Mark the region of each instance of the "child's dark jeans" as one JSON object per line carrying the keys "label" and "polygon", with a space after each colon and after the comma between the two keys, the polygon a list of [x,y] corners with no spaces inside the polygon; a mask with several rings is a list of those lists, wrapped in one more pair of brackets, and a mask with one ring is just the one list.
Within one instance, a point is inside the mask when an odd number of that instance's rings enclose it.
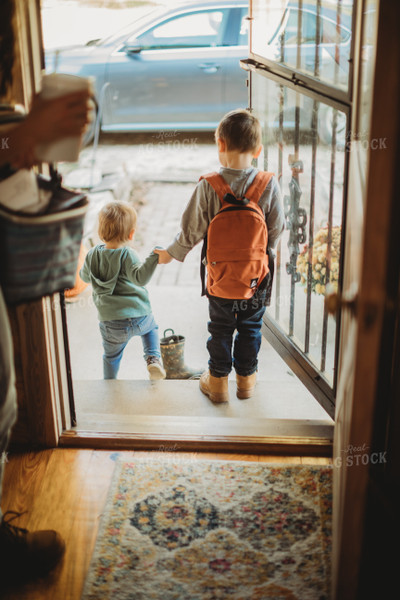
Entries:
{"label": "child's dark jeans", "polygon": [[[216,377],[228,376],[232,368],[232,362],[236,373],[242,376],[252,375],[257,370],[259,349],[260,349],[262,336],[261,332],[262,320],[265,310],[265,292],[247,300],[227,300],[215,299],[209,296],[209,308],[210,320],[208,324],[208,329],[210,336],[207,342],[207,347],[209,354],[209,366],[210,374]],[[232,334],[237,330],[234,340]]]}

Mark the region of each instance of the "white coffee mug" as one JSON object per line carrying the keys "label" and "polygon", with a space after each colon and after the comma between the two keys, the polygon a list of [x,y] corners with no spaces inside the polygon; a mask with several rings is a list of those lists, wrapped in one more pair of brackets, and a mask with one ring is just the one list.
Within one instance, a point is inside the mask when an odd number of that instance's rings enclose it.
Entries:
{"label": "white coffee mug", "polygon": [[[75,92],[91,89],[92,85],[92,78],[85,78],[73,75],[59,73],[43,74],[42,81],[42,87],[40,95],[43,99],[51,99]],[[81,136],[70,136],[53,142],[38,145],[36,149],[36,158],[41,161],[46,162],[57,162],[61,161],[74,162],[78,160],[81,142]]]}

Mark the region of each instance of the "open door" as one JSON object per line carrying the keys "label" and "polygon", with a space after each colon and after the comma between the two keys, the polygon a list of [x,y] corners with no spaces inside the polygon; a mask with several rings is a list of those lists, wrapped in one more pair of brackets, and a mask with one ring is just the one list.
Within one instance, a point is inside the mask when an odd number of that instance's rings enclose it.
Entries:
{"label": "open door", "polygon": [[[250,104],[264,126],[264,168],[277,169],[286,203],[287,225],[286,246],[278,249],[276,290],[284,292],[265,320],[268,339],[291,365],[298,363],[297,373],[329,413],[335,414],[333,524],[333,598],[340,600],[371,597],[390,597],[387,573],[394,562],[384,541],[390,533],[390,518],[394,495],[399,452],[393,422],[399,424],[397,363],[399,320],[399,265],[398,234],[399,228],[398,177],[400,126],[400,40],[398,34],[400,5],[389,0],[331,1],[329,15],[324,2],[250,0],[250,56],[242,65],[250,71]],[[310,350],[310,328],[316,298],[308,293],[315,291],[314,252],[317,202],[324,190],[318,185],[319,155],[328,159],[330,146],[330,163],[326,246],[325,283],[333,281],[334,270],[332,266],[335,201],[334,191],[340,183],[343,195],[338,286],[324,308],[336,316],[336,345],[331,382],[327,376],[325,361],[318,364]],[[301,310],[297,309],[302,276],[307,298]],[[377,535],[375,526],[377,507],[383,532]],[[326,339],[326,312],[322,317],[322,345]],[[307,270],[301,271],[301,254],[306,254]],[[301,336],[297,324],[303,316],[306,322]],[[346,40],[346,30],[351,31],[352,41]],[[303,184],[307,172],[309,181],[307,189]]]}
{"label": "open door", "polygon": [[[400,17],[400,5],[387,0],[365,2],[358,9],[361,28],[360,63],[356,101],[357,112],[353,122],[357,133],[368,131],[367,144],[360,140],[353,142],[351,149],[346,242],[346,258],[342,298],[335,298],[343,313],[334,447],[333,582],[334,598],[340,600],[371,597],[391,597],[390,582],[395,580],[389,542],[391,523],[391,495],[395,488],[389,478],[396,477],[393,467],[397,456],[388,452],[395,435],[391,423],[398,410],[399,397],[395,398],[396,378],[394,355],[399,314],[399,264],[398,233],[399,229],[398,178],[400,119],[400,43],[397,27]],[[378,520],[381,528],[380,541],[372,533]],[[376,64],[371,51],[375,37],[377,23]]]}

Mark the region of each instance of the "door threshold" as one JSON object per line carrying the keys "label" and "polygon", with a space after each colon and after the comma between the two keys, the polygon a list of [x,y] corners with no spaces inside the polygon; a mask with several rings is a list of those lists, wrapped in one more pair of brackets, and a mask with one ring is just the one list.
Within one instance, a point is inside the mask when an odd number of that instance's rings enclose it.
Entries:
{"label": "door threshold", "polygon": [[86,415],[85,421],[80,426],[64,432],[60,437],[59,445],[63,447],[99,448],[107,449],[156,450],[172,448],[177,451],[216,452],[231,452],[257,454],[277,454],[319,456],[332,457],[333,425],[323,421],[311,421],[284,419],[268,419],[196,418],[135,415],[135,426],[119,416],[101,415],[89,422]]}

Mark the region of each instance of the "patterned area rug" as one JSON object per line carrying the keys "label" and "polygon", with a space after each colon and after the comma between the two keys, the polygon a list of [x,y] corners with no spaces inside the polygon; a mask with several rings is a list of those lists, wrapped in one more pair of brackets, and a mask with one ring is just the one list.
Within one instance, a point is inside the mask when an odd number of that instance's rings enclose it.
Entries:
{"label": "patterned area rug", "polygon": [[323,600],[329,597],[332,468],[309,466],[293,466],[233,461],[180,460],[177,454],[175,463],[154,459],[117,462],[82,600],[265,600]]}

